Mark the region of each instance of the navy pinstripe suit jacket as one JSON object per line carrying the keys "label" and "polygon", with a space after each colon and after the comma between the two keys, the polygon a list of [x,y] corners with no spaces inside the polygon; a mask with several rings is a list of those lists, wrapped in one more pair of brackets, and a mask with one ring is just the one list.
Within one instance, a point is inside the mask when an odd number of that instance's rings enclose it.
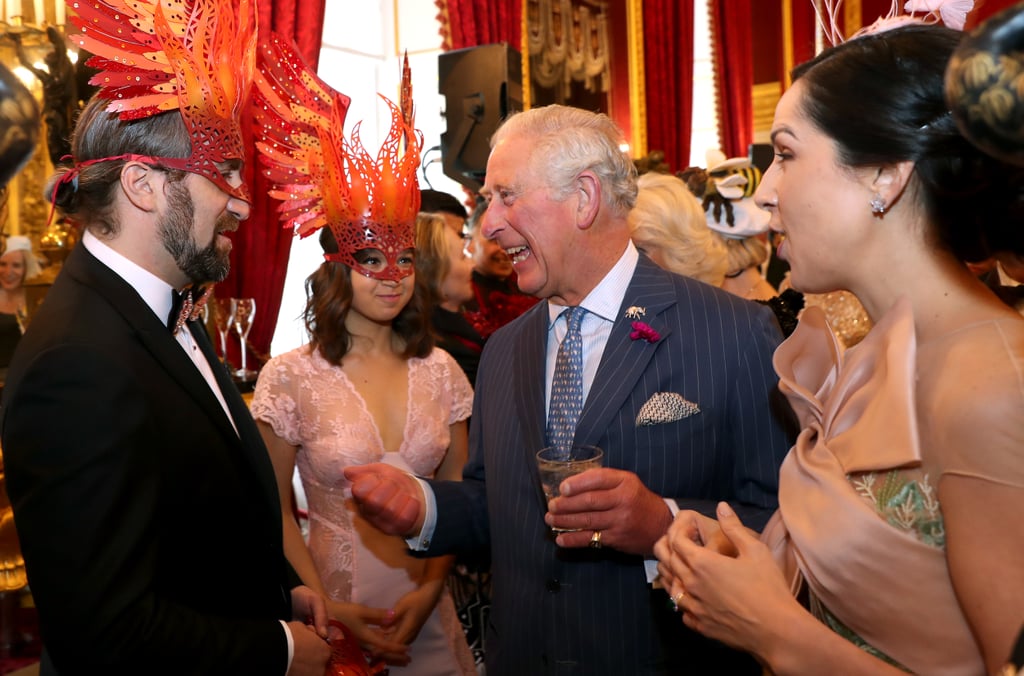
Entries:
{"label": "navy pinstripe suit jacket", "polygon": [[[439,516],[429,554],[489,545],[492,554],[493,592],[486,656],[489,676],[559,673],[585,674],[736,673],[725,661],[737,656],[687,630],[667,606],[666,594],[649,589],[641,558],[606,549],[564,550],[556,546],[542,518],[547,509],[532,456],[544,445],[545,356],[548,320],[547,303],[541,303],[489,338],[480,367],[470,435],[470,460],[462,483],[433,482]],[[641,255],[577,426],[576,443],[596,444],[605,450],[605,465],[634,472],[654,493],[676,500],[681,507],[713,515],[717,500],[729,500],[746,524],[760,529],[776,507],[778,468],[790,445],[780,412],[772,409],[778,389],[770,358],[781,337],[771,310],[696,281],[667,273]],[[657,392],[675,392],[700,406],[700,413],[673,423],[639,427],[634,424],[641,406]],[[656,343],[630,339],[631,325],[624,312],[632,305],[647,308],[643,319],[662,335]]]}

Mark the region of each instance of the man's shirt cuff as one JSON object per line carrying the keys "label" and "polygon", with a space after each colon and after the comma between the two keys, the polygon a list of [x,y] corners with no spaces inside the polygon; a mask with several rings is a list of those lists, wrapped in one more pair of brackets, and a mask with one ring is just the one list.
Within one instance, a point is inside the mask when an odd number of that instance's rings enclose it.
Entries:
{"label": "man's shirt cuff", "polygon": [[428,483],[421,478],[413,476],[419,482],[424,498],[424,507],[425,511],[424,522],[419,534],[406,539],[406,542],[409,548],[414,551],[424,551],[428,549],[436,526],[437,512],[436,500],[432,489]]}
{"label": "man's shirt cuff", "polygon": [[294,640],[290,628],[286,622],[282,620],[279,620],[285,631],[288,649],[288,657],[285,674],[287,674],[289,670],[294,657]]}
{"label": "man's shirt cuff", "polygon": [[[647,581],[650,585],[655,582],[658,576],[657,565],[659,561],[655,558],[645,558],[644,565]],[[674,519],[679,510],[678,504],[673,499],[667,498],[662,498],[668,507],[673,518]]]}

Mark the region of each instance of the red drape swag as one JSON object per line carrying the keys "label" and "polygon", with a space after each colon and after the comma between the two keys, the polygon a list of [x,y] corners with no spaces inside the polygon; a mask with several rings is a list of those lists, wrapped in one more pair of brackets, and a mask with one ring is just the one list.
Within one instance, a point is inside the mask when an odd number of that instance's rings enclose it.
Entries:
{"label": "red drape swag", "polygon": [[[293,235],[290,229],[281,226],[277,209],[280,203],[267,195],[270,185],[260,172],[251,121],[244,125],[248,158],[244,171],[253,199],[250,216],[231,238],[233,242],[231,272],[227,278],[216,286],[214,293],[220,298],[249,297],[256,299],[256,315],[248,340],[250,347],[247,367],[252,368],[266,359],[277,322]],[[294,41],[306,63],[315,69],[318,62],[321,44],[326,0],[276,0],[258,3],[260,38],[265,39],[272,31]],[[239,365],[238,341],[229,337],[228,344],[229,358],[235,366]]]}
{"label": "red drape swag", "polygon": [[439,11],[438,17],[443,45],[445,51],[501,42],[506,42],[517,50],[521,50],[522,20],[523,0],[434,0]]}
{"label": "red drape swag", "polygon": [[692,125],[694,0],[645,0],[643,6],[644,53],[648,148],[665,152],[665,161],[673,171],[689,166],[690,151],[690,130]]}
{"label": "red drape swag", "polygon": [[746,156],[752,139],[753,115],[752,93],[753,81],[752,28],[750,18],[750,0],[711,0],[712,41],[715,65],[715,77],[718,105],[719,129],[722,149],[727,157]]}

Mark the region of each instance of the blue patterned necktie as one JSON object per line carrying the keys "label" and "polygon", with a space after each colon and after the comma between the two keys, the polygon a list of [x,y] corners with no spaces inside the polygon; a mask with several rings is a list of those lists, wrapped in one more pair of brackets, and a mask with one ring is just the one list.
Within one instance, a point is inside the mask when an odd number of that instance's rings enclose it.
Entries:
{"label": "blue patterned necktie", "polygon": [[559,447],[567,456],[574,438],[576,426],[583,406],[583,369],[581,324],[586,311],[583,307],[569,307],[561,314],[567,318],[568,330],[558,350],[552,382],[546,435],[548,445]]}

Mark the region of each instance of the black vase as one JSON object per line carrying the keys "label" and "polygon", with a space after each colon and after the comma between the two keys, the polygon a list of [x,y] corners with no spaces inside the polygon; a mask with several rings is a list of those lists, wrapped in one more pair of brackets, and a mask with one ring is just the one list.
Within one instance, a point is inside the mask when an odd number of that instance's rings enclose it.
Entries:
{"label": "black vase", "polygon": [[31,157],[38,143],[41,122],[39,109],[36,100],[29,91],[9,69],[0,63],[0,188],[6,185],[23,167]]}

